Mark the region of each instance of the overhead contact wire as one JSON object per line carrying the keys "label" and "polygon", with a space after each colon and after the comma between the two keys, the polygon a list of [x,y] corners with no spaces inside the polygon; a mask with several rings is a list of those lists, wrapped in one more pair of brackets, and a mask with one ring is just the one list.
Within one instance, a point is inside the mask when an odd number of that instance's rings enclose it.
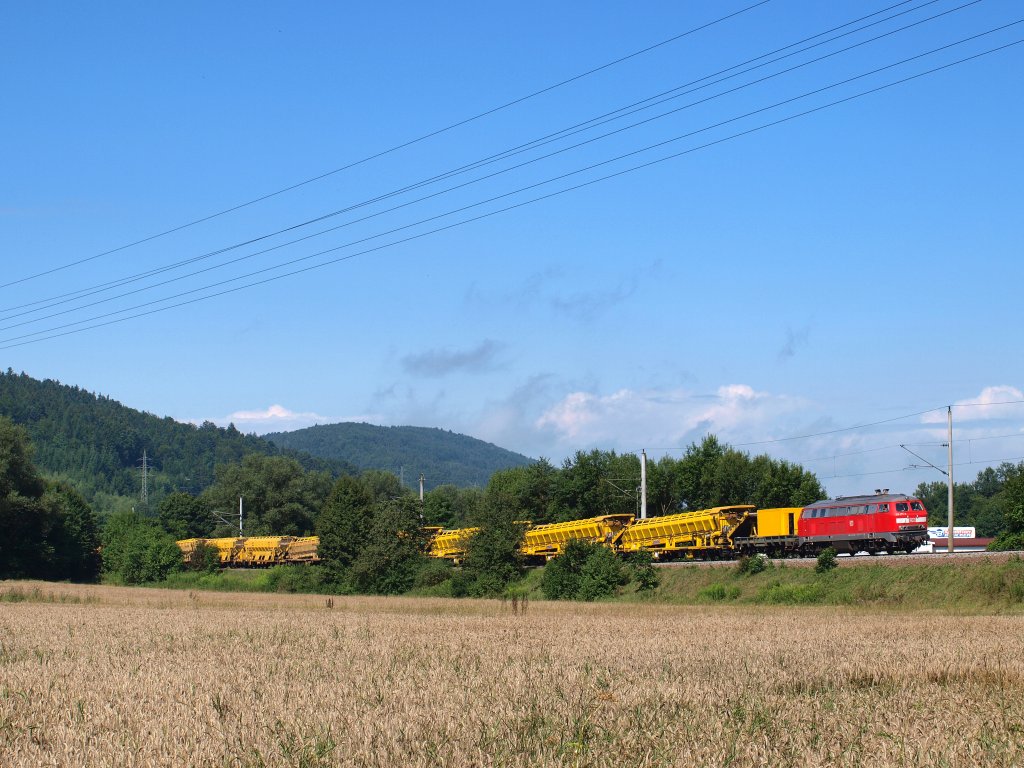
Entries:
{"label": "overhead contact wire", "polygon": [[[57,333],[38,339],[11,344],[6,343],[33,336],[39,336],[59,328],[54,328],[0,341],[0,349],[6,349],[64,336],[114,324],[225,295],[331,265],[360,256],[461,226],[554,197],[633,172],[704,149],[751,134],[870,95],[1003,50],[1024,43],[1024,38],[1012,42],[888,83],[788,116],[676,153],[628,168],[569,187],[457,222],[358,252],[283,274],[270,277],[241,286],[237,286],[205,296],[194,298],[180,303],[93,325]],[[261,270],[223,282],[192,290],[178,295],[182,296],[277,269],[347,247],[343,245],[298,259]],[[64,328],[115,314],[119,314],[170,300],[177,297],[167,297],[130,308],[80,321],[61,327]],[[849,79],[854,80],[898,65],[898,63]],[[810,435],[762,442],[766,443],[815,436]],[[788,103],[804,96],[799,96],[779,103]],[[823,88],[804,94],[805,96],[820,92]],[[646,148],[623,156],[633,155],[650,148]],[[834,87],[849,81],[843,81],[828,87]],[[454,213],[450,212],[433,218],[438,218]],[[750,114],[755,114],[771,107],[767,107]],[[614,161],[607,161],[596,165],[603,165]],[[474,207],[484,203],[478,203],[466,208]],[[908,60],[922,57],[925,53]],[[657,147],[669,142],[660,142]],[[756,442],[743,445],[762,444]],[[498,197],[506,197],[513,192]],[[398,229],[406,229],[413,224]],[[1012,24],[1022,23],[1023,19]],[[577,171],[565,176],[581,172]]]}

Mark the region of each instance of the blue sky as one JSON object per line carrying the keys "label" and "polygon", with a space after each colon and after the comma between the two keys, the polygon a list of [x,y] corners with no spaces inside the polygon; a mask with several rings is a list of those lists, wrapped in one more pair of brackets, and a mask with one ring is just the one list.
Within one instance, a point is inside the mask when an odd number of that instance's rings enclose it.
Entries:
{"label": "blue sky", "polygon": [[[491,115],[251,206],[98,258],[91,257],[326,173],[583,73],[755,4],[751,2],[343,4],[13,4],[0,9],[0,75],[4,96],[0,247],[5,284],[88,258],[84,263],[0,288],[0,345],[5,367],[81,386],[153,413],[264,432],[343,420],[444,427],[557,462],[580,448],[674,454],[710,431],[729,443],[806,463],[834,494],[913,486],[942,476],[897,447],[902,443],[943,466],[945,413],[936,412],[808,439],[762,442],[884,421],[951,404],[1024,401],[1021,230],[1024,43],[731,140],[737,134],[1024,38],[1024,22],[862,78],[874,70],[1019,20],[1024,10],[1015,2],[770,2]],[[955,408],[957,476],[968,479],[991,460],[1024,458],[1024,403]],[[204,255],[380,197],[696,80],[685,95],[648,110],[397,196],[214,256]],[[878,24],[743,74],[728,68],[890,6],[891,10],[770,57],[775,58],[874,22]],[[332,265],[142,317],[130,316],[343,257]],[[111,289],[107,284],[200,256],[202,260]],[[597,178],[684,151],[679,157],[600,182]],[[585,182],[580,189],[503,212],[497,210]],[[121,318],[116,324],[47,339],[51,335]],[[490,217],[427,235],[436,228],[491,212]],[[664,116],[602,138],[595,137],[657,115]]]}

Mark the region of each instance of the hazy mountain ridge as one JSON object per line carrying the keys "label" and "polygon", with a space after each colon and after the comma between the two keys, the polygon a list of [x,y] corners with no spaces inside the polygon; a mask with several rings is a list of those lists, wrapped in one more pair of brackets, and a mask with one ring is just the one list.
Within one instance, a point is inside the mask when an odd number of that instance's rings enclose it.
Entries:
{"label": "hazy mountain ridge", "polygon": [[380,469],[403,475],[407,486],[416,486],[420,472],[425,474],[427,489],[444,484],[463,486],[485,486],[494,471],[532,463],[533,459],[472,437],[433,427],[393,426],[386,427],[354,422],[345,422],[337,424],[319,425],[295,431],[265,434],[264,438],[279,446],[301,451],[320,458],[341,460],[361,470]]}

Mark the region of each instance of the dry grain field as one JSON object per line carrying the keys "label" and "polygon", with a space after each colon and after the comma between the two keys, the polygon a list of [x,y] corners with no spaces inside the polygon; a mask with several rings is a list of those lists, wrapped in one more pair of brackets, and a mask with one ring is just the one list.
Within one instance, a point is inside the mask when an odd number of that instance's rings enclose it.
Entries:
{"label": "dry grain field", "polygon": [[355,598],[296,596],[221,594],[7,582],[0,587],[0,685],[0,766],[29,766],[861,766],[1021,766],[1024,761],[1024,636],[1021,616],[884,615],[854,610],[533,603],[525,610],[502,602]]}

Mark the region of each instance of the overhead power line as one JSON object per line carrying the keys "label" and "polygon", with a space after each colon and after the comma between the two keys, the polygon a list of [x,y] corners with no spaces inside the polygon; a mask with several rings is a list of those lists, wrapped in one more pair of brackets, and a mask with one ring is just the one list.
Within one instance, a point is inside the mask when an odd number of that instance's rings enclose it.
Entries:
{"label": "overhead power line", "polygon": [[[997,435],[991,435],[975,437],[955,439],[954,443],[974,442],[979,441],[999,439],[1007,439],[1024,438],[1024,432],[1018,432],[1016,433],[1012,433]],[[931,447],[945,445],[941,443],[930,443]]]}
{"label": "overhead power line", "polygon": [[695,27],[654,44],[502,104],[371,155],[282,188],[219,211],[88,257],[1,284],[0,289],[16,285],[61,271],[149,242],[270,199],[396,152],[453,130],[560,88],[734,18],[766,4],[772,0],[761,0],[755,3]]}
{"label": "overhead power line", "polygon": [[794,436],[741,443],[736,444],[736,447],[745,447],[793,441],[819,437],[845,432],[855,431],[911,418],[925,414],[943,410],[940,407],[879,421],[815,433]]}
{"label": "overhead power line", "polygon": [[[162,303],[305,262],[311,259],[403,231],[500,200],[673,143],[678,141],[861,79],[1020,23],[1024,23],[1022,19],[1011,23],[855,76],[690,132],[493,197],[337,246],[241,275],[151,301],[58,326],[0,340],[0,344],[11,342],[33,343],[22,340]],[[212,298],[332,264],[453,228],[635,171],[823,110],[998,51],[1024,41],[1018,41],[977,54],[774,121],[695,147],[478,216],[342,257],[249,284],[211,294],[207,298]],[[122,294],[119,298],[183,279],[179,276],[156,285]],[[280,245],[227,262],[234,263],[284,246]],[[184,276],[193,276],[224,265],[216,265]],[[42,318],[13,325],[9,329],[34,322]],[[181,306],[194,303],[194,299],[173,306]],[[111,323],[101,323],[89,328],[106,326]],[[67,333],[55,333],[50,339]],[[315,236],[310,234],[299,241]]]}
{"label": "overhead power line", "polygon": [[925,414],[942,410],[945,407],[939,407],[878,421],[814,433],[742,443],[738,443],[735,447],[746,447],[758,445],[763,445],[807,439],[851,431],[855,431],[911,418]]}
{"label": "overhead power line", "polygon": [[[939,407],[876,422],[811,434],[736,444],[739,447],[776,443],[824,436],[841,432],[852,431],[911,418],[929,413],[946,410],[947,406]],[[955,405],[951,407],[964,407],[1013,404],[1024,403],[1024,399],[987,403],[964,403]],[[1013,44],[1024,42],[1023,40]]]}
{"label": "overhead power line", "polygon": [[964,407],[983,407],[999,405],[1007,405],[1024,403],[1024,399],[1019,400],[1015,400],[992,402],[962,403],[953,404],[949,407],[955,408]]}
{"label": "overhead power line", "polygon": [[[7,315],[1,322],[35,313],[102,293],[293,231],[477,169],[592,129],[797,55],[933,4],[940,0],[929,0],[917,6],[745,69],[740,68],[757,61],[881,14],[890,8],[851,21],[724,69],[533,140],[408,185],[286,227],[192,257],[104,283],[2,309],[1,312],[25,311]],[[552,157],[665,117],[788,73],[977,4],[982,0],[972,1],[866,40],[703,99],[533,159],[411,201],[275,246],[272,250],[301,242],[465,187]],[[716,81],[711,78],[740,69]],[[240,260],[234,259],[223,263],[228,266]],[[97,302],[77,307],[94,306]],[[255,256],[269,251],[257,251]],[[149,287],[160,287],[164,282]],[[194,272],[183,277],[199,274]]]}
{"label": "overhead power line", "polygon": [[[932,448],[944,447],[948,444],[943,442],[911,443],[907,443],[887,445],[855,451],[844,452],[811,458],[793,458],[789,460],[795,463],[804,464],[827,461],[895,449],[903,447],[928,447]],[[962,445],[985,440],[1024,438],[1024,432],[954,439],[954,445]]]}
{"label": "overhead power line", "polygon": [[[920,468],[916,466],[908,466],[897,469],[873,471],[869,472],[845,474],[835,474],[831,476],[822,476],[817,479],[821,480],[840,479],[880,475],[893,474],[914,471]],[[981,464],[989,465],[1007,462],[1013,462],[1024,461],[1024,456],[998,458],[954,463],[954,467],[962,467]]]}
{"label": "overhead power line", "polygon": [[[112,320],[27,341],[17,341],[31,336],[37,336],[59,330],[54,328],[0,341],[0,349],[5,349],[68,335],[105,326],[187,305],[236,292],[314,270],[407,242],[461,226],[554,197],[674,159],[775,126],[782,124],[924,77],[1009,48],[1022,43],[1024,39],[1018,40],[971,55],[898,80],[883,84],[840,99],[693,147],[543,195],[498,209],[358,252],[259,280],[167,306]],[[677,137],[595,165],[509,193],[419,222],[392,230],[396,231],[449,215],[529,189],[596,167],[676,141]],[[346,244],[225,281],[178,294],[182,296],[281,268],[351,246]],[[844,81],[797,96],[774,105],[757,110],[742,117],[761,112],[863,77],[934,52],[934,50]],[[112,313],[110,315],[127,312],[171,300],[178,297],[167,297]],[[766,443],[815,436],[815,435],[760,441]],[[105,315],[79,321],[64,327],[93,321],[109,315]],[[733,118],[715,126],[733,122],[739,118]],[[1022,18],[1012,24],[1024,23]],[[376,235],[368,239],[373,239],[383,235]],[[825,434],[846,430],[834,430]],[[940,50],[951,46],[943,46]]]}
{"label": "overhead power line", "polygon": [[[227,266],[326,234],[429,200],[472,185],[551,158],[558,155],[669,116],[676,113],[780,76],[850,50],[870,43],[970,6],[976,4],[982,0],[972,0],[968,3],[867,40],[859,42],[853,45],[757,79],[657,115],[546,154],[426,195],[308,235],[281,243],[266,249],[220,263],[215,265],[119,294],[46,315],[39,316],[17,323],[0,327],[0,331],[8,330],[32,324],[47,319],[67,314],[183,280],[209,271]],[[46,306],[10,315],[0,320],[2,322],[44,311],[51,308],[76,301],[167,272],[178,267],[204,260],[215,255],[220,255],[244,245],[253,244],[277,235],[351,211],[363,206],[421,186],[425,186],[429,180],[393,193],[386,194],[367,202],[356,204],[268,234],[163,267],[107,284],[89,292],[77,291],[69,298],[54,301]],[[882,68],[884,70],[945,49],[1001,29],[997,29],[961,40],[951,44]],[[744,118],[779,105],[779,103],[706,128],[672,139],[674,141]],[[828,86],[824,91],[883,70],[875,70],[846,81]],[[617,157],[603,163],[613,162],[635,153],[631,153]],[[723,78],[707,85],[712,85],[730,78]],[[527,187],[508,194],[516,194]],[[589,170],[597,166],[589,166],[585,170]],[[394,229],[382,234],[394,233]],[[492,202],[495,197],[483,202]],[[804,98],[809,94],[805,94],[797,98]],[[693,90],[700,90],[706,86]],[[356,241],[350,245],[363,241]],[[433,179],[443,178],[439,176]]]}

